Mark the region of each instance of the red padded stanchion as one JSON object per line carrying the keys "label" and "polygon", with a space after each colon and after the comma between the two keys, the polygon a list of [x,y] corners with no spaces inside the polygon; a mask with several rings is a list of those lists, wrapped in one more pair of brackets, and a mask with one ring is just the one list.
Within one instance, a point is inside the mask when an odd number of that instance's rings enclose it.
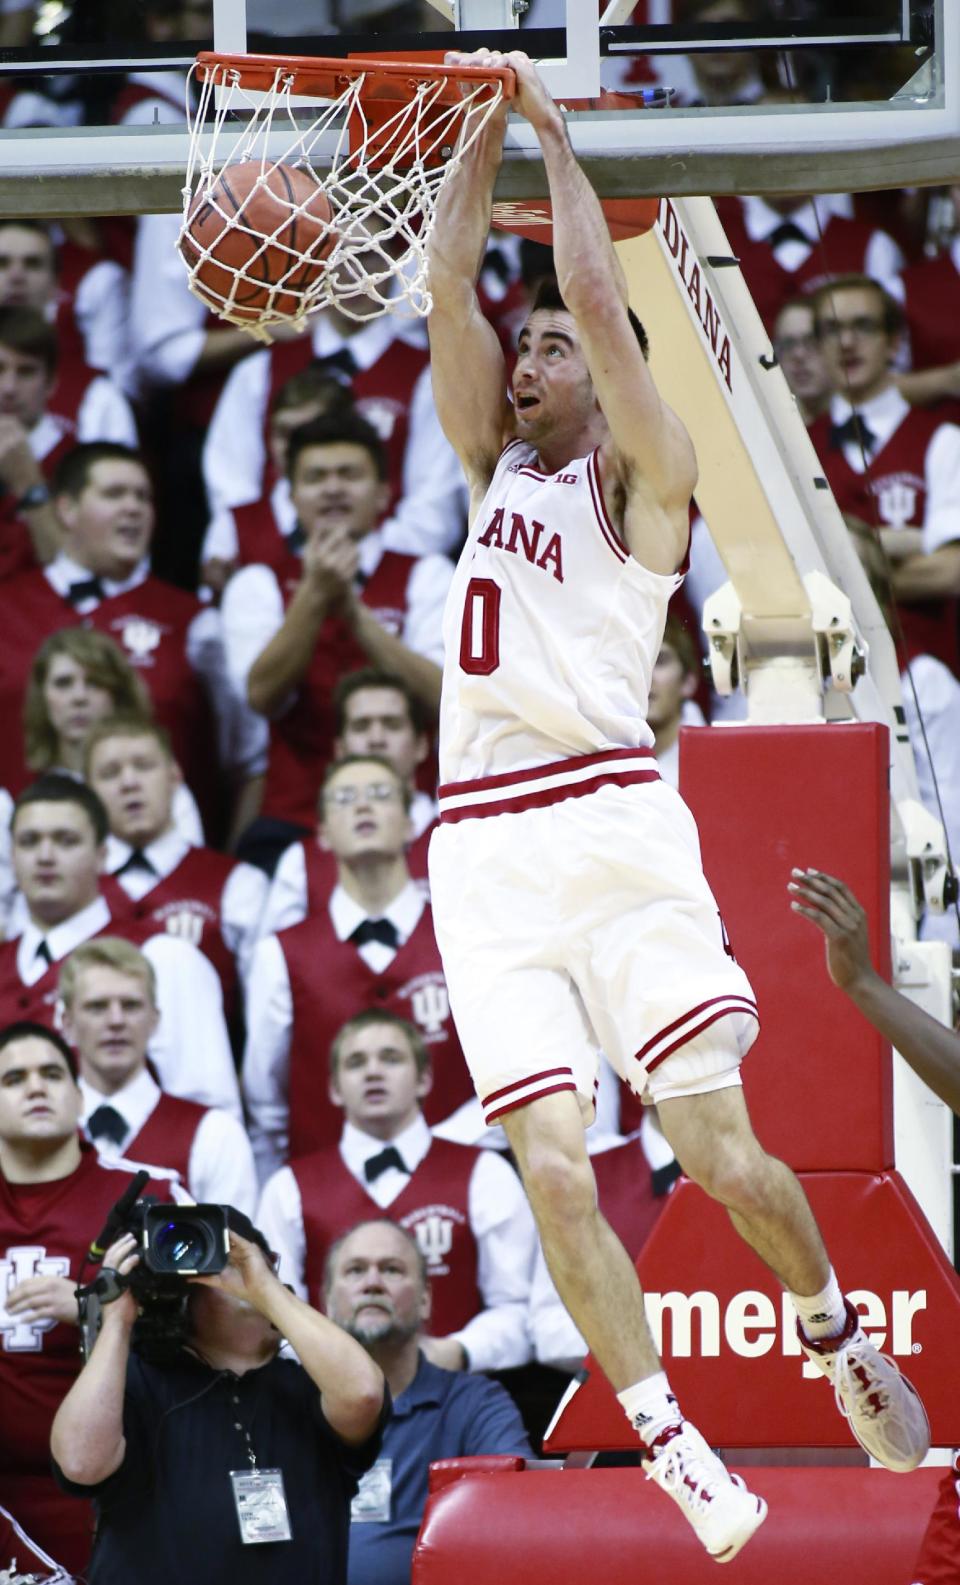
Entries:
{"label": "red padded stanchion", "polygon": [[[792,1306],[773,1277],[734,1232],[723,1209],[685,1179],[672,1193],[637,1262],[654,1334],[677,1399],[711,1444],[722,1447],[855,1447],[855,1442],[835,1407],[829,1383],[803,1358],[796,1338]],[[960,1404],[950,1363],[960,1327],[960,1283],[909,1190],[897,1174],[801,1174],[801,1179],[832,1256],[840,1280],[857,1304],[870,1339],[893,1356],[923,1396],[936,1446],[960,1444]],[[604,1375],[588,1361],[589,1379],[575,1392],[552,1426],[544,1447],[549,1454],[581,1450],[634,1448],[635,1439]]]}
{"label": "red padded stanchion", "polygon": [[699,825],[705,872],[716,895],[736,956],[753,982],[762,1030],[743,1067],[744,1086],[757,1134],[766,1148],[798,1170],[880,1170],[893,1165],[892,1084],[890,1048],[828,979],[820,932],[790,910],[786,887],[792,867],[812,865],[844,878],[861,899],[869,917],[874,960],[885,977],[889,972],[889,816],[887,730],[875,724],[687,729],[681,734],[680,789]]}
{"label": "red padded stanchion", "polygon": [[[636,1469],[529,1471],[457,1480],[429,1499],[414,1555],[412,1585],[490,1585],[578,1585],[595,1578],[607,1585],[637,1585],[638,1578],[653,1577],[673,1585],[717,1585],[717,1565],[705,1555],[680,1511]],[[746,1472],[751,1488],[768,1499],[769,1517],[740,1556],[724,1568],[723,1579],[731,1585],[792,1585],[812,1579],[818,1585],[908,1585],[941,1472],[932,1468],[901,1476],[873,1470],[752,1468]]]}

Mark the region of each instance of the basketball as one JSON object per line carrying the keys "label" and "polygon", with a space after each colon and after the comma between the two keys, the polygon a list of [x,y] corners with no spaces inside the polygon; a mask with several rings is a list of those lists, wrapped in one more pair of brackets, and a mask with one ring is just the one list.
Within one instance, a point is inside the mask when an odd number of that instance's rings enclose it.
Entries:
{"label": "basketball", "polygon": [[329,199],[311,171],[285,162],[265,168],[258,159],[225,167],[211,187],[195,194],[178,247],[192,274],[194,286],[216,311],[223,308],[227,299],[232,316],[257,322],[265,311],[294,317],[303,306],[303,293],[322,276],[324,262],[337,242]]}

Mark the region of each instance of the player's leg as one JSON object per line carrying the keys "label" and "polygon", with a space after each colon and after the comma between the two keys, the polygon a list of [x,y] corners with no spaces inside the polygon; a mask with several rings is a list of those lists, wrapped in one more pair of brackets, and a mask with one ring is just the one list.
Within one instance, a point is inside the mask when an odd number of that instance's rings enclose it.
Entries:
{"label": "player's leg", "polygon": [[[830,1270],[828,1256],[804,1191],[793,1172],[784,1163],[765,1152],[752,1130],[742,1088],[738,1085],[676,1099],[657,1098],[657,1111],[662,1129],[686,1175],[727,1208],[737,1231],[790,1291],[797,1294],[816,1294],[826,1286]],[[841,1303],[837,1329],[842,1329],[843,1311]]]}
{"label": "player's leg", "polygon": [[622,1244],[599,1211],[594,1174],[586,1148],[580,1104],[572,1091],[544,1096],[501,1118],[537,1222],[546,1262],[560,1298],[617,1392],[661,1370],[650,1333],[635,1268]]}
{"label": "player's leg", "polygon": [[871,1345],[861,1330],[856,1312],[842,1294],[802,1186],[787,1166],[766,1153],[754,1135],[741,1088],[729,1087],[685,1096],[659,1095],[657,1105],[661,1126],[685,1173],[728,1210],[735,1228],[790,1292],[798,1315],[798,1335],[807,1354],[835,1386],[842,1409],[862,1447],[887,1468],[905,1472],[918,1466],[929,1449],[929,1428],[920,1397],[894,1364]]}
{"label": "player's leg", "polygon": [[615,1390],[645,1449],[646,1471],[679,1505],[708,1552],[719,1561],[731,1561],[765,1518],[766,1504],[732,1479],[692,1424],[684,1421],[653,1346],[636,1271],[622,1244],[598,1210],[595,1178],[586,1149],[581,1107],[575,1094],[566,1092],[541,1097],[501,1117],[539,1227],[544,1254],[559,1295]]}

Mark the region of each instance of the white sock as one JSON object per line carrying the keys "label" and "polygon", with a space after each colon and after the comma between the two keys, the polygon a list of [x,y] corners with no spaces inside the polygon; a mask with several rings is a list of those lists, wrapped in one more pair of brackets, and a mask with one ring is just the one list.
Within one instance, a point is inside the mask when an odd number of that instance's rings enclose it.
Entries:
{"label": "white sock", "polygon": [[647,1445],[651,1446],[660,1434],[670,1426],[681,1426],[682,1416],[676,1399],[671,1392],[666,1373],[662,1370],[617,1394],[617,1398],[633,1428]]}
{"label": "white sock", "polygon": [[821,1292],[810,1296],[802,1296],[791,1292],[790,1296],[798,1314],[803,1332],[810,1341],[839,1336],[845,1328],[847,1317],[845,1299],[831,1266],[827,1284]]}

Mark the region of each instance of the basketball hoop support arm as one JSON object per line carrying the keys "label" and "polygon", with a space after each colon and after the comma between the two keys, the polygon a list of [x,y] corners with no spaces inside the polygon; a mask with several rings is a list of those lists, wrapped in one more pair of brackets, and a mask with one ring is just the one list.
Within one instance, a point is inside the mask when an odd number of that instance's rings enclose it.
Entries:
{"label": "basketball hoop support arm", "polygon": [[662,199],[657,224],[647,235],[617,245],[636,309],[651,329],[651,366],[660,393],[685,421],[693,439],[701,471],[695,496],[731,580],[705,603],[704,620],[714,681],[721,694],[740,688],[747,701],[749,721],[759,724],[854,718],[881,721],[889,727],[894,815],[892,842],[893,874],[902,895],[902,916],[917,917],[921,903],[942,912],[947,853],[942,830],[920,804],[895,651],[887,628],[710,198]]}

